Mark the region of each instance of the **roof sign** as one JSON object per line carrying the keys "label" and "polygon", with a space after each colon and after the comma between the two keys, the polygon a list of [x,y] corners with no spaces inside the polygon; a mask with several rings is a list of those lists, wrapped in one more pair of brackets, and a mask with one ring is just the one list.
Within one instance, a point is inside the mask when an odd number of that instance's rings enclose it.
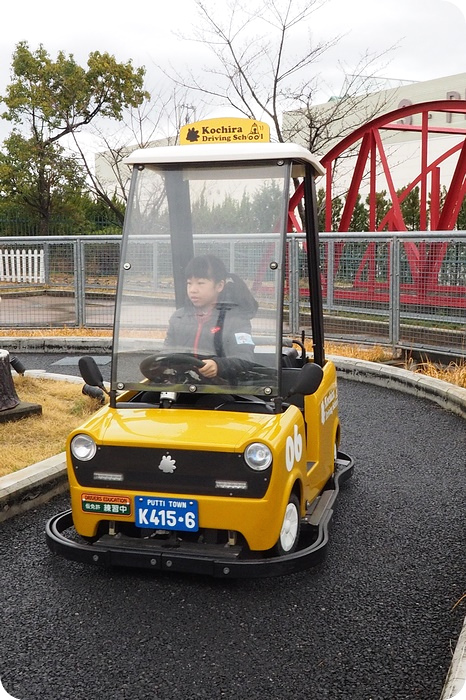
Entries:
{"label": "roof sign", "polygon": [[217,118],[213,119],[208,119],[185,125],[180,130],[179,142],[183,145],[218,143],[243,143],[247,142],[258,143],[263,143],[270,142],[270,128],[266,123],[255,120],[239,118]]}

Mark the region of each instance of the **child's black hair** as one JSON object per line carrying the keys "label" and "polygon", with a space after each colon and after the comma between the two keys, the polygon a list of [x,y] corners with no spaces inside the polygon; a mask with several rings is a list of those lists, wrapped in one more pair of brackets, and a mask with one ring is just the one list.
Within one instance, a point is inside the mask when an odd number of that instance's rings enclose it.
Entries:
{"label": "child's black hair", "polygon": [[202,255],[194,258],[189,262],[186,268],[186,279],[197,278],[209,279],[217,283],[222,281],[226,281],[229,275],[223,262],[215,256],[211,255]]}
{"label": "child's black hair", "polygon": [[186,279],[195,278],[201,278],[213,280],[216,284],[224,280],[225,286],[219,297],[217,305],[226,309],[233,308],[246,317],[251,318],[257,313],[258,304],[244,281],[237,274],[228,272],[226,267],[220,259],[213,255],[208,254],[195,257],[188,264],[186,268]]}

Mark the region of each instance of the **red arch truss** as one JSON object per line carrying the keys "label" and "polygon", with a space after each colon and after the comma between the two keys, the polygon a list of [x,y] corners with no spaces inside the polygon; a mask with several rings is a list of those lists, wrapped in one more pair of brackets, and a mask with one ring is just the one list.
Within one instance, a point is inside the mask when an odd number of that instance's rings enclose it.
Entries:
{"label": "red arch truss", "polygon": [[[400,204],[417,185],[420,190],[420,230],[447,232],[455,228],[466,191],[466,101],[456,100],[427,102],[405,106],[378,117],[360,127],[343,139],[320,160],[326,169],[326,231],[332,231],[332,202],[334,194],[334,174],[337,160],[350,150],[355,156],[355,163],[338,229],[341,233],[348,232],[363,181],[368,179],[369,231],[407,231]],[[466,287],[442,287],[438,282],[439,272],[449,244],[445,241],[430,244],[405,242],[404,247],[412,281],[402,288],[401,302],[466,308]],[[402,183],[403,192],[398,194],[381,134],[388,131],[418,132],[420,140],[419,171],[410,183]],[[375,276],[375,243],[369,245],[355,278],[354,286],[359,288],[358,300],[363,301],[366,293],[373,301],[378,292],[385,300],[384,284],[378,283]],[[391,207],[383,219],[376,225],[376,205],[377,181],[380,174],[384,177]],[[435,134],[459,136],[458,142],[430,161],[429,137]],[[440,167],[451,158],[456,163],[443,203],[441,195]],[[296,229],[297,220],[292,211],[300,196],[298,191],[290,202],[289,224]],[[434,123],[433,113],[445,113],[445,124]],[[342,243],[335,252],[335,264],[337,269],[343,247]],[[463,115],[463,120],[454,119],[453,115]]]}

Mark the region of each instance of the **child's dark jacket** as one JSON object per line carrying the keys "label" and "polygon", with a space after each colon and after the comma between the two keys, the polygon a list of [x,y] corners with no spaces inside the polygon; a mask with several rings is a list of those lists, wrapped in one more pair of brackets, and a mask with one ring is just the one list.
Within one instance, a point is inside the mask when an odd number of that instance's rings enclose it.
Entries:
{"label": "child's dark jacket", "polygon": [[192,353],[201,358],[207,356],[213,358],[217,362],[219,376],[233,381],[238,373],[247,371],[254,359],[254,345],[251,335],[251,326],[250,319],[230,305],[220,304],[207,314],[200,314],[193,305],[189,304],[175,311],[170,320],[164,346],[174,351]]}

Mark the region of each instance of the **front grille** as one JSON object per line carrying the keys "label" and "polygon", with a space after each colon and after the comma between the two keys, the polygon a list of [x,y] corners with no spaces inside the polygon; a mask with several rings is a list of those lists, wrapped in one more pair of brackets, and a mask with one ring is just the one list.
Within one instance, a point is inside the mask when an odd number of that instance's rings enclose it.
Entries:
{"label": "front grille", "polygon": [[[99,446],[96,455],[92,460],[84,462],[72,457],[74,473],[79,484],[84,487],[109,488],[116,490],[158,493],[212,495],[234,497],[260,498],[265,495],[270,481],[272,467],[263,472],[254,472],[245,464],[242,454],[227,452],[219,452],[133,447]],[[231,483],[242,484],[242,488],[221,488],[215,483]],[[121,474],[123,478],[117,482],[114,478],[115,474]],[[110,474],[107,482],[104,477],[105,473]],[[96,472],[99,476],[98,481],[93,477]],[[166,471],[159,469],[160,464]]]}

